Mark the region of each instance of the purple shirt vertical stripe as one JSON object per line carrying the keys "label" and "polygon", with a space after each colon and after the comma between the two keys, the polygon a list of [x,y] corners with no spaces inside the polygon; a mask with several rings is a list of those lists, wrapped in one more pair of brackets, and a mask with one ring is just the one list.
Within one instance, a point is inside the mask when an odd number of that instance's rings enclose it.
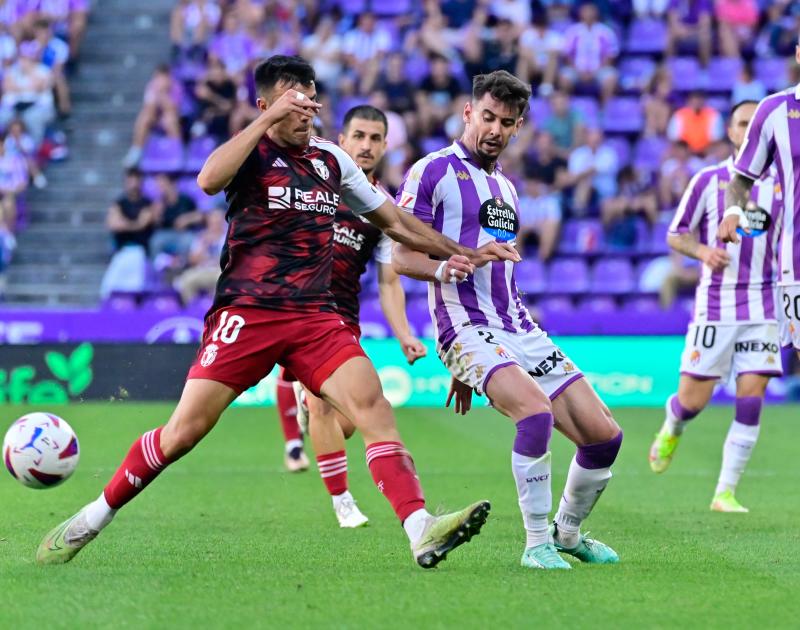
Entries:
{"label": "purple shirt vertical stripe", "polygon": [[[737,281],[735,292],[736,316],[737,320],[745,320],[749,319],[749,301],[748,290],[750,283],[751,264],[753,255],[753,238],[742,238],[739,259],[739,265]],[[766,234],[763,238],[769,238]]]}
{"label": "purple shirt vertical stripe", "polygon": [[[435,305],[434,312],[436,320],[436,325],[439,332],[439,342],[446,351],[455,337],[455,333],[448,313],[443,300],[440,283],[434,281],[434,299]],[[433,227],[437,232],[442,232],[444,218],[443,213],[443,202],[439,202],[434,213]]]}
{"label": "purple shirt vertical stripe", "polygon": [[[708,321],[720,321],[721,317],[721,285],[725,271],[714,271],[711,276],[711,284],[708,289]],[[724,190],[718,186],[717,191],[718,199],[717,208],[724,208]],[[709,233],[707,237],[707,244],[710,246],[716,246],[716,236]],[[718,220],[721,220],[721,215],[718,211]]]}
{"label": "purple shirt vertical stripe", "polygon": [[[794,275],[793,280],[797,281],[800,280],[800,164],[797,163],[800,159],[800,118],[796,117],[788,117],[789,139],[790,154],[794,162],[793,166],[794,184],[794,194],[793,201],[794,205],[793,224],[792,252]],[[800,109],[800,105],[795,101],[793,110],[796,112]],[[794,91],[787,98],[794,99]],[[780,173],[786,172],[781,168]]]}
{"label": "purple shirt vertical stripe", "polygon": [[[515,331],[512,318],[508,315],[509,305],[509,294],[507,290],[506,277],[506,263],[503,261],[492,261],[491,286],[491,295],[493,304],[498,315],[503,323],[504,329],[511,332]],[[489,187],[493,196],[502,198],[502,193],[498,184],[494,177],[486,177]],[[515,207],[515,212],[517,212],[517,207]]]}

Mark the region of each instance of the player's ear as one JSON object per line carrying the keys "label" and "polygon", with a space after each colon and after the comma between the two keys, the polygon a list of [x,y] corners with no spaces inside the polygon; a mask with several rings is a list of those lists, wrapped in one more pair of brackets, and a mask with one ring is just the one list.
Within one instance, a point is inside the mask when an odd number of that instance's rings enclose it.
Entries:
{"label": "player's ear", "polygon": [[338,139],[337,139],[339,146],[342,146],[346,139],[345,135],[341,133],[339,134],[338,135]]}
{"label": "player's ear", "polygon": [[269,105],[265,99],[259,96],[256,100],[256,105],[260,112],[261,111],[266,111],[267,108],[268,110]]}
{"label": "player's ear", "polygon": [[472,105],[471,101],[467,101],[465,104],[463,114],[463,122],[466,123],[468,122],[472,112]]}
{"label": "player's ear", "polygon": [[524,123],[524,119],[525,118],[521,117],[517,120],[514,131],[512,135],[515,137],[517,136],[520,130],[523,123]]}

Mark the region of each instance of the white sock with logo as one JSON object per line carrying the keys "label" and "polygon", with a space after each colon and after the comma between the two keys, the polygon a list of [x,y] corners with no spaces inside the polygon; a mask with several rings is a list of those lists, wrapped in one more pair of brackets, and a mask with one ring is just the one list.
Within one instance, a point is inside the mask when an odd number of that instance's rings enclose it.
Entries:
{"label": "white sock with logo", "polygon": [[417,510],[408,516],[403,522],[403,527],[408,537],[412,547],[418,543],[424,532],[426,524],[432,515],[424,508]]}
{"label": "white sock with logo", "polygon": [[111,508],[108,504],[103,492],[99,497],[85,508],[85,516],[88,527],[95,531],[100,531],[112,521],[117,511]]}
{"label": "white sock with logo", "polygon": [[573,456],[558,511],[554,519],[557,526],[559,543],[570,550],[578,544],[581,523],[587,518],[612,476],[610,468],[589,469],[581,467]]}
{"label": "white sock with logo", "polygon": [[526,533],[526,548],[533,547],[550,541],[548,517],[552,506],[551,479],[551,455],[549,451],[539,458],[525,456],[512,451],[512,469],[517,487],[520,508]]}
{"label": "white sock with logo", "polygon": [[734,420],[731,425],[724,444],[722,465],[718,482],[715,493],[717,494],[725,490],[734,491],[751,456],[753,448],[757,441],[760,430],[760,425],[750,426]]}

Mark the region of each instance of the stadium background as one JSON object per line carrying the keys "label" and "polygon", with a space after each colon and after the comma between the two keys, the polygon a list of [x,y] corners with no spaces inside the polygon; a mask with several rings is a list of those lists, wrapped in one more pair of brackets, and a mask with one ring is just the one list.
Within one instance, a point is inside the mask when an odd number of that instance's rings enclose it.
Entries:
{"label": "stadium background", "polygon": [[[600,24],[586,29],[578,1],[391,0],[255,1],[107,2],[10,0],[0,11],[0,46],[5,74],[39,72],[47,81],[26,114],[7,84],[0,116],[6,129],[0,161],[3,201],[0,244],[3,303],[0,309],[1,344],[130,343],[131,363],[102,366],[118,375],[120,391],[148,364],[147,343],[195,344],[210,299],[224,198],[204,196],[193,179],[211,149],[254,117],[251,69],[256,60],[273,53],[301,53],[311,60],[318,72],[323,109],[318,122],[321,134],[334,139],[346,109],[367,101],[390,111],[389,148],[380,177],[393,190],[410,164],[426,152],[444,146],[461,132],[460,114],[472,74],[503,67],[533,82],[534,94],[525,128],[501,162],[521,193],[524,258],[516,277],[535,318],[568,349],[609,403],[660,405],[675,385],[681,342],[692,306],[692,283],[698,267],[668,253],[664,235],[674,208],[692,173],[730,153],[722,129],[732,103],[796,83],[799,71],[791,57],[800,18],[798,2],[609,1],[593,3]],[[437,404],[446,391],[444,372],[434,355],[408,370],[390,343],[366,341],[397,404]],[[105,222],[109,205],[123,195],[123,174],[134,167],[141,173],[141,196],[131,217],[163,205],[186,220],[143,220],[134,238],[114,239]],[[377,296],[374,269],[369,270],[362,301],[363,330],[369,339],[388,337]],[[405,279],[411,325],[420,337],[431,337],[424,285]],[[786,355],[788,378],[770,385],[771,399],[796,398],[791,355]],[[640,337],[656,335],[662,352],[642,355]],[[11,375],[18,354],[0,350],[0,367]],[[174,353],[174,385],[182,380],[186,353]],[[268,384],[245,397],[248,402],[271,402]],[[60,378],[46,364],[30,380]]]}

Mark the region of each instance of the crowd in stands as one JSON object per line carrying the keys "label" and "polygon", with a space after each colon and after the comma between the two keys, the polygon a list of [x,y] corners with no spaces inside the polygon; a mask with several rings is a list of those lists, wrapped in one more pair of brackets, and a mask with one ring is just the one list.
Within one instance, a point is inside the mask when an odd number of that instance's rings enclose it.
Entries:
{"label": "crowd in stands", "polygon": [[0,294],[2,294],[3,273],[10,261],[15,245],[15,234],[24,221],[24,194],[30,184],[40,188],[48,184],[42,169],[49,160],[66,158],[64,135],[58,128],[56,121],[69,115],[71,106],[68,79],[69,70],[74,67],[86,29],[89,6],[87,0],[0,0]]}
{"label": "crowd in stands", "polygon": [[[691,176],[702,166],[728,158],[731,150],[724,134],[730,105],[744,99],[757,99],[799,81],[793,55],[800,26],[800,3],[783,0],[459,0],[275,0],[179,0],[171,19],[172,59],[157,69],[147,86],[125,167],[143,172],[141,209],[126,220],[154,233],[145,246],[164,286],[173,281],[185,299],[183,273],[191,266],[190,255],[214,242],[216,211],[225,209],[222,200],[203,196],[193,179],[212,147],[247,125],[257,114],[251,70],[256,61],[273,54],[302,54],[315,65],[322,108],[317,122],[323,136],[335,138],[346,110],[366,102],[388,111],[389,147],[380,178],[389,189],[397,188],[408,165],[421,156],[446,145],[461,134],[463,105],[469,96],[471,75],[503,68],[532,83],[534,95],[524,128],[500,161],[503,169],[516,183],[521,198],[521,241],[526,259],[518,268],[517,280],[532,302],[550,303],[553,308],[581,300],[602,311],[631,304],[644,310],[659,305],[655,292],[665,285],[664,305],[697,271],[668,254],[664,236],[672,213]],[[184,222],[173,219],[175,189],[187,197]]]}

